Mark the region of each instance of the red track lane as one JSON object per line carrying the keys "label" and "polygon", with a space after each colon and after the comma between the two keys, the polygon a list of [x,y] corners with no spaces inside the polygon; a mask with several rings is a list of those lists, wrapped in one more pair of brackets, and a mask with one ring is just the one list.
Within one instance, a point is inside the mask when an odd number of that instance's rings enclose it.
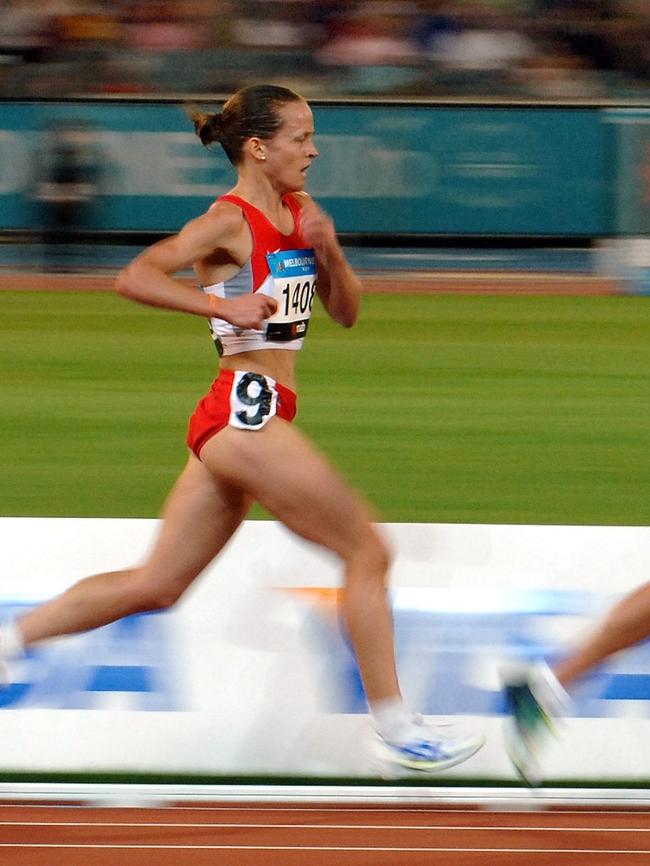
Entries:
{"label": "red track lane", "polygon": [[62,806],[0,805],[0,862],[5,866],[217,866],[423,866],[604,866],[644,866],[650,863],[650,811],[549,811],[499,812],[431,807],[396,808],[281,804],[258,806],[216,804],[197,807],[134,808]]}

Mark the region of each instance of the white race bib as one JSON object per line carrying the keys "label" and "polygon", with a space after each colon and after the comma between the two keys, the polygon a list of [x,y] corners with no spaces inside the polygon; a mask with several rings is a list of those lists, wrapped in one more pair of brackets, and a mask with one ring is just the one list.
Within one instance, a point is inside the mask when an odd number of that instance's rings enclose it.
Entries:
{"label": "white race bib", "polygon": [[286,250],[270,254],[266,256],[274,285],[273,296],[278,304],[277,310],[266,322],[265,339],[269,341],[284,342],[303,338],[306,334],[312,310],[317,281],[316,257],[313,248],[300,250]]}
{"label": "white race bib", "polygon": [[277,400],[276,381],[271,378],[258,373],[235,371],[230,397],[230,410],[229,425],[240,429],[251,430],[260,430],[276,414]]}

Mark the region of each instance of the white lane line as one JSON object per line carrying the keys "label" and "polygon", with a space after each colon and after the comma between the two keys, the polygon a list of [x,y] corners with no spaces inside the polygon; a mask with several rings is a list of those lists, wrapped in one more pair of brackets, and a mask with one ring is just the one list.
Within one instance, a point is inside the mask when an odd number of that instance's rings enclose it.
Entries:
{"label": "white lane line", "polygon": [[139,850],[176,850],[281,851],[376,852],[408,853],[427,852],[454,853],[491,853],[562,854],[614,854],[619,855],[650,854],[650,850],[644,849],[565,849],[543,848],[507,848],[427,847],[321,846],[219,845],[175,845],[153,844],[120,845],[110,844],[92,844],[0,843],[0,848],[20,849],[24,848],[31,849],[36,848],[65,850],[74,849]]}
{"label": "white lane line", "polygon": [[623,815],[646,816],[650,817],[650,809],[585,809],[581,808],[569,809],[548,808],[541,802],[538,810],[512,808],[508,809],[488,810],[481,808],[452,808],[444,809],[435,807],[435,803],[415,808],[354,807],[319,807],[287,806],[267,807],[263,806],[181,805],[127,806],[111,805],[109,801],[100,805],[82,805],[35,803],[0,803],[0,814],[4,809],[35,810],[109,811],[161,811],[167,813],[171,811],[207,812],[274,813],[291,813],[295,812],[349,814],[433,814],[438,815],[449,814],[490,815],[494,814],[507,815],[534,814],[544,813],[554,815],[578,815],[619,816]]}
{"label": "white lane line", "polygon": [[181,823],[177,822],[147,822],[71,821],[0,821],[0,826],[7,827],[86,827],[109,828],[152,828],[197,829],[201,828],[210,829],[222,828],[226,829],[297,830],[360,830],[364,831],[375,830],[398,831],[500,832],[513,831],[521,832],[638,833],[650,832],[650,827],[634,828],[581,827],[505,825],[477,826],[435,824],[429,825],[415,825],[331,824],[228,823],[216,822]]}
{"label": "white lane line", "polygon": [[[582,808],[570,809],[549,808],[543,804],[539,804],[539,808],[532,810],[528,808],[519,809],[515,808],[493,810],[481,808],[452,808],[446,809],[438,808],[433,803],[419,808],[385,808],[378,806],[373,808],[339,807],[326,807],[280,806],[276,807],[250,806],[197,806],[177,805],[166,807],[152,807],[164,810],[207,812],[263,812],[267,813],[286,812],[332,813],[373,814],[421,814],[432,813],[437,815],[450,814],[491,815],[495,813],[507,815],[512,814],[549,813],[553,815],[640,815],[650,817],[650,809],[620,809],[616,808],[587,810]],[[26,808],[19,804],[16,808]],[[111,808],[109,805],[100,808]]]}

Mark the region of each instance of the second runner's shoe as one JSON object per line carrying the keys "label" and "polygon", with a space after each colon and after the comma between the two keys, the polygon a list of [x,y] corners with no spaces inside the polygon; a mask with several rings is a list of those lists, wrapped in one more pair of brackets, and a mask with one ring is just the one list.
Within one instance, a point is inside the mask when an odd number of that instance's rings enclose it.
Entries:
{"label": "second runner's shoe", "polygon": [[508,717],[505,722],[504,733],[506,751],[516,770],[526,784],[532,787],[539,785],[542,777],[540,754],[545,741],[549,735],[555,733],[555,718],[564,712],[569,702],[568,696],[548,666],[542,663],[530,667],[502,673],[502,682],[505,707]]}

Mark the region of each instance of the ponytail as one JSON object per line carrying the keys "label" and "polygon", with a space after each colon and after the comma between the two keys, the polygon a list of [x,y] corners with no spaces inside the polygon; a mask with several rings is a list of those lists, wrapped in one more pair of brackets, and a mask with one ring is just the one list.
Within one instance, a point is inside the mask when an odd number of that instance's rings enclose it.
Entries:
{"label": "ponytail", "polygon": [[207,147],[214,142],[221,142],[222,124],[221,114],[213,113],[206,113],[195,110],[190,110],[190,118],[194,125],[194,129],[196,134],[200,139],[203,145]]}

